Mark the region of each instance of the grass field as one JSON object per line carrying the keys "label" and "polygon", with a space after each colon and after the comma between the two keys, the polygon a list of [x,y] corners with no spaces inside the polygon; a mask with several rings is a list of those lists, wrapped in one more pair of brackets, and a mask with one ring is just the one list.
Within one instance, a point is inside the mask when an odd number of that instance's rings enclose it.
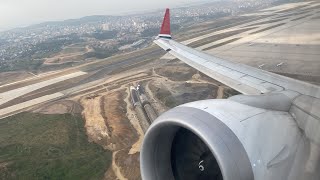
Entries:
{"label": "grass field", "polygon": [[111,164],[112,153],[93,143],[89,143],[84,128],[84,121],[80,115],[63,114],[61,115],[47,115],[32,113],[22,113],[11,117],[0,120],[0,179],[90,179],[102,179],[104,174]]}

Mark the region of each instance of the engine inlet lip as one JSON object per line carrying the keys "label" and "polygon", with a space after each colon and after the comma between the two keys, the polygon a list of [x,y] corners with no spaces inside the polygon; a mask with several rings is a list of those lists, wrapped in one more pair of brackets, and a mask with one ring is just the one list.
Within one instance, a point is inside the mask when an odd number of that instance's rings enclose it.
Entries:
{"label": "engine inlet lip", "polygon": [[[232,131],[221,121],[210,114],[200,109],[189,107],[181,107],[181,106],[168,111],[159,117],[157,121],[152,124],[146,134],[144,142],[142,146],[141,155],[141,172],[144,180],[151,177],[144,177],[145,171],[153,171],[157,174],[156,177],[152,176],[153,179],[163,178],[174,179],[172,173],[164,177],[159,172],[161,167],[154,167],[153,170],[149,168],[145,169],[144,163],[148,158],[144,157],[147,153],[148,149],[153,152],[148,152],[157,154],[161,151],[167,151],[167,149],[171,149],[171,142],[177,130],[181,127],[189,130],[200,138],[209,148],[216,159],[221,171],[224,180],[231,180],[235,179],[244,180],[253,180],[253,171],[247,154],[243,146],[240,141]],[[161,157],[154,155],[154,160],[163,161]],[[160,139],[162,139],[160,143],[155,142]]]}

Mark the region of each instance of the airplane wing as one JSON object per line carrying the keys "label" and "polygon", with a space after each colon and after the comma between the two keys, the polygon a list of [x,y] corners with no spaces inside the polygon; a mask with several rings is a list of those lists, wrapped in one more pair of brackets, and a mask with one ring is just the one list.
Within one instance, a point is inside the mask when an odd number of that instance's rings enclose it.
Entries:
{"label": "airplane wing", "polygon": [[215,179],[222,180],[268,180],[272,179],[291,180],[298,180],[302,179],[309,180],[320,179],[320,88],[317,86],[241,64],[221,59],[186,46],[173,40],[170,34],[170,28],[169,9],[167,9],[159,36],[154,42],[172,55],[205,74],[239,91],[246,95],[238,95],[225,99],[211,99],[192,102],[178,106],[160,115],[151,125],[145,134],[140,156],[140,165],[142,179],[147,180],[177,179],[200,180]]}
{"label": "airplane wing", "polygon": [[169,9],[167,9],[165,15],[159,36],[157,38],[154,42],[172,55],[210,77],[217,80],[226,85],[246,95],[255,95],[281,91],[286,90],[291,90],[303,94],[315,97],[320,99],[320,94],[319,87],[308,83],[286,77],[269,72],[239,63],[235,63],[230,61],[221,59],[189,47],[173,40],[170,34],[170,20]]}

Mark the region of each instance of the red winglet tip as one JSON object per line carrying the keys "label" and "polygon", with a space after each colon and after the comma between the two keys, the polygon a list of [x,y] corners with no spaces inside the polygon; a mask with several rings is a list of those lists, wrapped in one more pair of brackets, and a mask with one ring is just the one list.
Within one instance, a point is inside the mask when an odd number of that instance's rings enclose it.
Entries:
{"label": "red winglet tip", "polygon": [[171,37],[170,26],[170,12],[169,8],[167,8],[164,16],[163,22],[161,28],[160,35],[158,36],[162,36]]}

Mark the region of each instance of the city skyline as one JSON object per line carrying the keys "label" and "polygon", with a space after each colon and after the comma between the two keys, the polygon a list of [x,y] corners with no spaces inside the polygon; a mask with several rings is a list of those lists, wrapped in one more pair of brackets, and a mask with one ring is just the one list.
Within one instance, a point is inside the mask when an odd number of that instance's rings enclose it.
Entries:
{"label": "city skyline", "polygon": [[21,27],[25,27],[34,24],[50,21],[57,21],[80,18],[85,16],[98,15],[118,15],[131,14],[162,9],[167,7],[171,8],[185,6],[189,4],[208,2],[207,0],[172,0],[174,1],[166,0],[160,1],[154,0],[146,1],[138,0],[133,2],[126,0],[119,0],[115,2],[110,2],[98,0],[84,1],[69,0],[61,3],[51,0],[31,0],[20,2],[16,0],[8,1],[9,0],[0,1],[0,31],[3,31]]}

